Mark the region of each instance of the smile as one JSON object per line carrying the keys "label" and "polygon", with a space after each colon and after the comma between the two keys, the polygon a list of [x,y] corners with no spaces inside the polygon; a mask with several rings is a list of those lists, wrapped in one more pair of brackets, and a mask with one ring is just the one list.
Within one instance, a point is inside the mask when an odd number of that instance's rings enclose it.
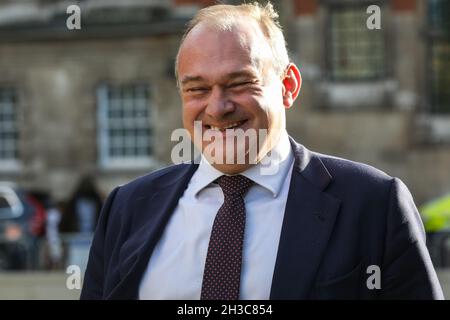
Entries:
{"label": "smile", "polygon": [[234,129],[239,127],[244,124],[247,120],[242,120],[244,121],[241,121],[230,123],[226,125],[221,126],[207,125],[206,126],[207,129],[209,129],[217,131],[224,131],[227,129]]}

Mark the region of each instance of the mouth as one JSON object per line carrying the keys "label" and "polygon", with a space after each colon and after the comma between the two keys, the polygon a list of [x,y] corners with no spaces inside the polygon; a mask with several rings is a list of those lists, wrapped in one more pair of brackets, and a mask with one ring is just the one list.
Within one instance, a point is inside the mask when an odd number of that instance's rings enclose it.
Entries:
{"label": "mouth", "polygon": [[205,125],[205,128],[211,130],[217,131],[224,132],[228,129],[235,129],[242,128],[242,126],[248,121],[246,120],[242,120],[240,121],[232,122],[230,123],[218,126],[212,125]]}

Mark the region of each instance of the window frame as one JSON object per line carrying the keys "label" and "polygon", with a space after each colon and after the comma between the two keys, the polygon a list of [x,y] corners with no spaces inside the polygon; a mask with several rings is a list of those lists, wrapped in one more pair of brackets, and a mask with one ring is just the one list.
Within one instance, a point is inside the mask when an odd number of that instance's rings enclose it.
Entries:
{"label": "window frame", "polygon": [[[355,82],[362,83],[366,82],[367,83],[383,81],[389,79],[392,75],[392,67],[389,61],[389,57],[391,56],[388,45],[390,37],[387,31],[389,28],[388,19],[384,19],[382,18],[388,15],[387,0],[381,0],[365,1],[367,0],[357,1],[353,0],[347,1],[325,0],[323,2],[325,6],[325,38],[324,48],[325,50],[325,73],[327,81],[335,83],[350,83]],[[368,5],[377,5],[381,8],[382,22],[382,26],[381,30],[374,30],[371,32],[382,32],[383,54],[383,73],[379,76],[357,77],[335,77],[333,74],[333,66],[332,17],[333,10],[342,10],[346,8],[364,8],[364,14]]]}
{"label": "window frame", "polygon": [[440,111],[440,106],[434,104],[434,93],[433,88],[434,84],[433,79],[435,71],[433,67],[433,51],[434,45],[439,45],[440,41],[445,42],[450,48],[450,29],[446,35],[445,26],[436,26],[435,21],[431,21],[433,20],[430,13],[430,8],[431,4],[427,2],[425,6],[425,19],[426,29],[425,33],[426,53],[426,77],[427,81],[425,82],[426,100],[426,110],[429,114],[437,116],[442,115],[446,115],[450,116],[450,105],[447,107],[448,111]]}
{"label": "window frame", "polygon": [[[19,110],[20,106],[20,96],[18,90],[15,86],[6,84],[0,84],[0,92],[3,90],[8,90],[13,91],[14,97],[15,95],[12,105],[14,116],[14,129],[15,137],[13,142],[14,146],[15,154],[13,158],[6,158],[0,156],[0,172],[5,172],[18,171],[21,169],[20,152],[20,133],[19,118],[20,114]],[[0,128],[4,120],[0,120]],[[3,106],[0,106],[0,113],[4,112],[1,110]],[[4,101],[0,101],[0,105],[2,105]],[[3,144],[3,138],[0,138],[2,141],[1,143]]]}
{"label": "window frame", "polygon": [[[97,109],[97,127],[98,125],[97,136],[98,164],[101,169],[117,169],[119,170],[124,169],[146,169],[154,167],[157,163],[155,156],[155,146],[154,119],[155,113],[153,108],[151,87],[147,83],[139,82],[122,84],[103,83],[96,87]],[[111,142],[108,132],[110,125],[108,116],[109,102],[108,93],[111,88],[135,87],[138,86],[146,86],[148,91],[147,103],[148,113],[149,129],[153,131],[148,138],[151,150],[150,155],[140,156],[134,155],[130,157],[115,157],[110,154],[109,150]]]}

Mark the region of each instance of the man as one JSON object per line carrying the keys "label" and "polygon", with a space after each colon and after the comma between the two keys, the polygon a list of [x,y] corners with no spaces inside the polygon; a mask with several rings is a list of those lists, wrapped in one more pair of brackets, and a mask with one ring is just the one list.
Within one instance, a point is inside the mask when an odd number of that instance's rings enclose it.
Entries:
{"label": "man", "polygon": [[[194,122],[200,121],[203,136],[193,141],[203,153],[200,164],[180,164],[166,168],[138,179],[113,191],[104,206],[92,245],[81,298],[86,299],[442,299],[443,295],[427,251],[422,223],[408,189],[399,179],[391,177],[369,166],[311,152],[288,136],[285,127],[285,110],[291,107],[299,92],[301,81],[299,70],[288,58],[282,33],[276,20],[277,16],[270,4],[265,7],[247,4],[239,6],[220,5],[202,9],[191,22],[182,41],[177,59],[177,79],[183,104],[183,124],[193,138],[196,134]],[[234,141],[233,132],[261,131],[267,134],[239,144]],[[277,167],[275,174],[262,174],[263,162],[268,159]],[[215,152],[209,152],[213,140],[204,138],[207,133],[216,135]],[[254,144],[258,145],[257,152],[251,154],[250,149]],[[245,161],[236,161],[243,149]],[[231,150],[231,161],[222,161]]]}

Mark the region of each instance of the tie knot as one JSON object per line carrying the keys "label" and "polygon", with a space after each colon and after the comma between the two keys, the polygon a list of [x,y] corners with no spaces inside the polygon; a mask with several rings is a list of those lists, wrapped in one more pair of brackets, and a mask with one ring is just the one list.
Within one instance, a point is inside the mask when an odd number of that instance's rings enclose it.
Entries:
{"label": "tie knot", "polygon": [[225,195],[238,195],[243,196],[248,190],[253,183],[253,181],[242,175],[238,175],[230,176],[223,175],[216,180]]}

